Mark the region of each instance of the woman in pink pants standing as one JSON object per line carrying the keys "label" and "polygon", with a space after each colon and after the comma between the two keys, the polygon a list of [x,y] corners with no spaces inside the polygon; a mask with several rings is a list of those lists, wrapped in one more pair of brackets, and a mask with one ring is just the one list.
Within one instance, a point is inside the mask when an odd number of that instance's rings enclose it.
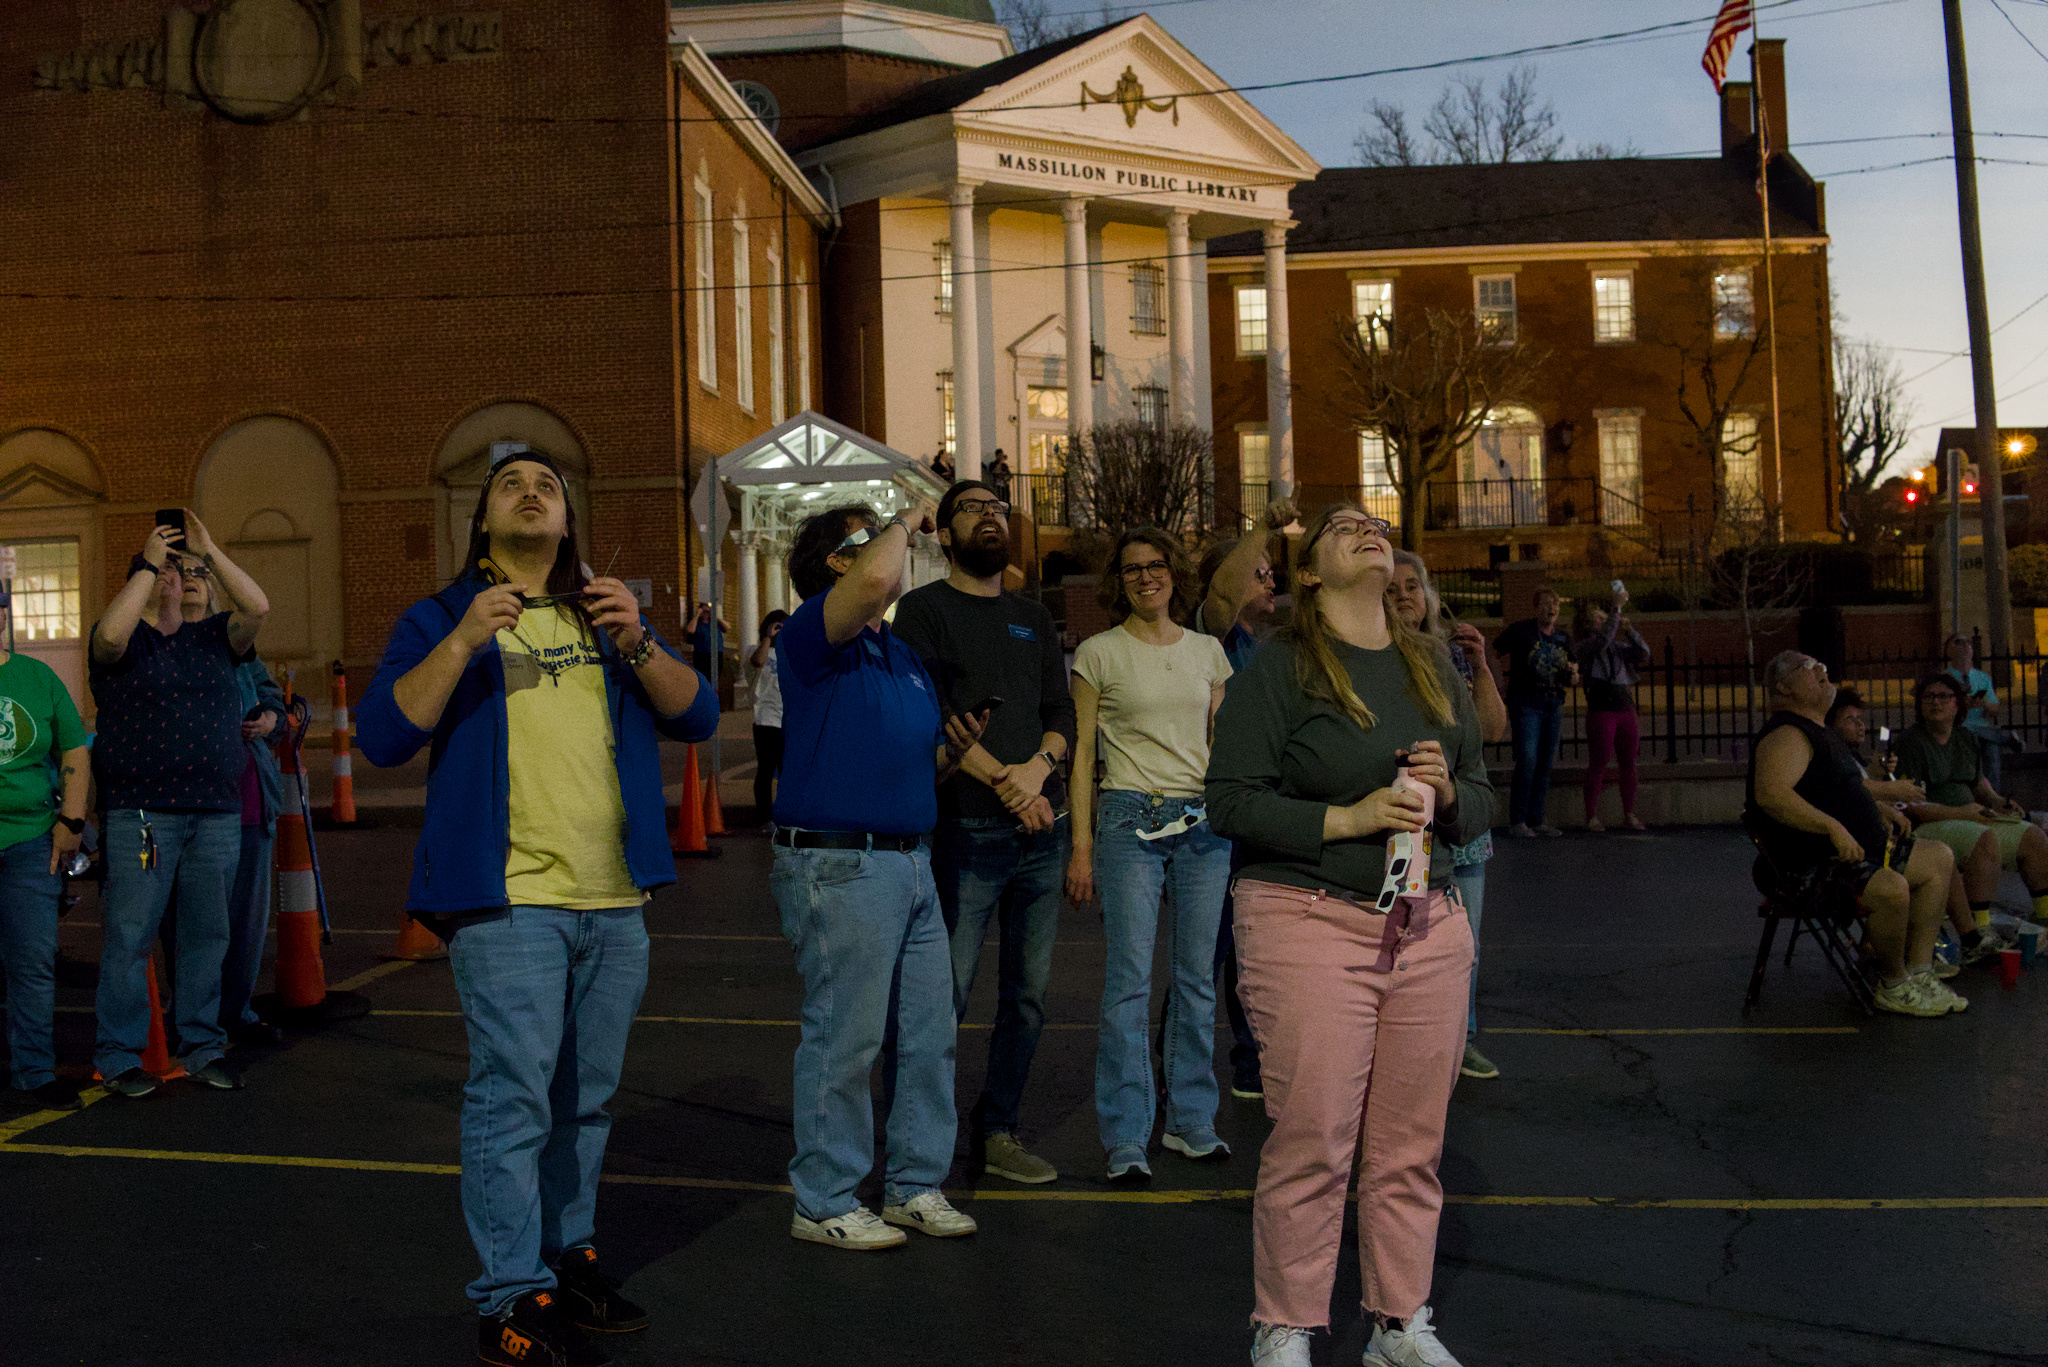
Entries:
{"label": "woman in pink pants standing", "polygon": [[1641,669],[1651,661],[1651,651],[1621,610],[1629,598],[1617,581],[1611,612],[1589,599],[1581,599],[1574,613],[1572,650],[1581,673],[1587,706],[1586,725],[1589,755],[1584,791],[1587,830],[1600,833],[1606,829],[1597,816],[1610,758],[1617,762],[1624,825],[1637,832],[1647,828],[1635,813],[1640,728],[1632,693]]}
{"label": "woman in pink pants standing", "polygon": [[1254,1367],[1308,1367],[1311,1331],[1328,1326],[1350,1175],[1357,1168],[1363,1308],[1372,1326],[1365,1367],[1457,1367],[1436,1335],[1428,1302],[1442,1194],[1437,1175],[1447,1108],[1463,1052],[1472,934],[1461,903],[1449,893],[1451,860],[1432,858],[1427,892],[1377,913],[1389,834],[1423,830],[1422,797],[1393,787],[1399,766],[1434,790],[1433,847],[1469,843],[1490,826],[1494,811],[1473,703],[1442,645],[1388,613],[1384,597],[1393,563],[1388,523],[1340,504],[1312,519],[1297,549],[1295,607],[1290,625],[1230,681],[1216,723],[1206,787],[1210,823],[1245,851],[1234,893],[1241,990],[1260,1048],[1267,1111],[1275,1126],[1262,1151],[1254,1214]]}

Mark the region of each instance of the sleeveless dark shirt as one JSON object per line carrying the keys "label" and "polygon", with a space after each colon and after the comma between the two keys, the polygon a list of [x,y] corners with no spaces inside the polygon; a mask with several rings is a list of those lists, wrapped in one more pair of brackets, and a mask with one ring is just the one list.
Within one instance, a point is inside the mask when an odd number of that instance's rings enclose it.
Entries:
{"label": "sleeveless dark shirt", "polygon": [[1788,870],[1808,868],[1834,860],[1833,844],[1825,834],[1801,831],[1778,822],[1763,811],[1756,799],[1756,753],[1766,738],[1778,729],[1793,727],[1805,734],[1813,749],[1812,757],[1793,791],[1815,808],[1840,822],[1874,862],[1883,855],[1887,834],[1876,802],[1864,784],[1864,769],[1842,738],[1829,729],[1790,712],[1778,712],[1759,731],[1752,746],[1746,789],[1746,817],[1775,861]]}

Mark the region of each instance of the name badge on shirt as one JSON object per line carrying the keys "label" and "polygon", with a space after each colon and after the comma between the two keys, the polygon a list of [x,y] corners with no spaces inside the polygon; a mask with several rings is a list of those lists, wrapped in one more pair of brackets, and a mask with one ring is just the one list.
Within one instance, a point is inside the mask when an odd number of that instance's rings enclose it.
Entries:
{"label": "name badge on shirt", "polygon": [[1008,630],[1011,636],[1017,639],[1025,641],[1035,641],[1035,631],[1031,627],[1013,623],[1008,625]]}

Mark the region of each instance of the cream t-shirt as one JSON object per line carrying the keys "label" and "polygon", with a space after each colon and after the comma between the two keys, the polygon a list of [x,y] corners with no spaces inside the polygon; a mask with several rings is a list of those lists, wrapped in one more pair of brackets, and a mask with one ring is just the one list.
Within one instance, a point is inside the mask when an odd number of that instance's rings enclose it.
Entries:
{"label": "cream t-shirt", "polygon": [[1097,716],[1099,748],[1105,764],[1103,788],[1182,797],[1201,796],[1210,752],[1208,724],[1212,688],[1223,683],[1232,671],[1218,639],[1185,627],[1180,640],[1169,647],[1146,644],[1120,625],[1081,642],[1072,672],[1100,694]]}

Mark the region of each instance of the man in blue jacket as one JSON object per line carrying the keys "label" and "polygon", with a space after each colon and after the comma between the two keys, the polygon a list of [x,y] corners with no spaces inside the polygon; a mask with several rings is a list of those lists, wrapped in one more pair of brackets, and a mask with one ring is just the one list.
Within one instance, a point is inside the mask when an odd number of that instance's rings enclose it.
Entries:
{"label": "man in blue jacket", "polygon": [[447,939],[473,1057],[462,1110],[462,1203],[484,1271],[467,1289],[480,1314],[478,1362],[496,1367],[581,1367],[610,1360],[584,1335],[644,1329],[648,1317],[596,1269],[594,1203],[610,1119],[603,1107],[619,1083],[628,1031],[646,984],[649,942],[640,911],[650,889],[673,882],[656,735],[690,742],[711,736],[718,718],[714,690],[654,633],[621,580],[587,576],[577,557],[573,514],[561,473],[544,454],[524,450],[493,465],[472,518],[469,552],[459,580],[401,617],[357,716],[360,745],[373,764],[401,764],[431,741],[425,824],[408,896],[408,911]]}

